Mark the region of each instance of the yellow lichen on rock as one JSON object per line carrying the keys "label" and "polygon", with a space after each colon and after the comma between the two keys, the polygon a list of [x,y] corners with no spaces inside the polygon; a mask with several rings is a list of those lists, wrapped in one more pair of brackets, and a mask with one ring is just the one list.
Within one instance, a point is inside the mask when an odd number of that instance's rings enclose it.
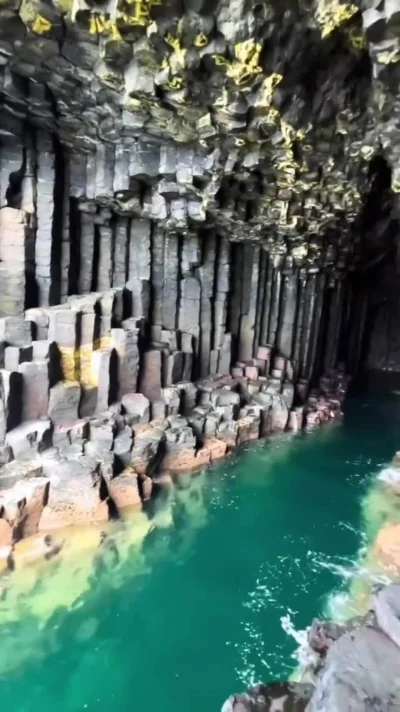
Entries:
{"label": "yellow lichen on rock", "polygon": [[246,40],[236,44],[234,49],[235,59],[231,62],[223,56],[218,54],[212,54],[216,66],[226,67],[226,75],[233,80],[237,85],[241,86],[261,73],[263,69],[259,65],[260,54],[262,49],[261,45],[253,40]]}
{"label": "yellow lichen on rock", "polygon": [[379,63],[387,65],[389,64],[396,63],[400,61],[400,49],[395,49],[391,51],[386,51],[378,52],[376,58]]}
{"label": "yellow lichen on rock", "polygon": [[264,79],[260,87],[258,96],[254,103],[254,107],[269,107],[271,103],[274,91],[283,79],[283,75],[278,73],[273,73]]}
{"label": "yellow lichen on rock", "polygon": [[169,57],[167,60],[167,64],[174,73],[185,68],[186,49],[183,49],[179,38],[175,37],[168,33],[164,39],[167,44],[173,49],[173,53]]}
{"label": "yellow lichen on rock", "polygon": [[32,31],[37,34],[45,34],[51,30],[52,25],[50,21],[46,18],[39,14],[38,14],[35,19],[31,26]]}
{"label": "yellow lichen on rock", "polygon": [[113,21],[104,14],[97,13],[93,13],[90,17],[89,30],[90,33],[95,35],[99,34],[100,35],[105,34],[110,36],[114,40],[121,40],[121,35],[115,21]]}
{"label": "yellow lichen on rock", "polygon": [[140,26],[145,27],[152,23],[150,12],[152,7],[159,6],[162,4],[162,0],[124,0],[124,6],[129,8],[125,10],[118,9],[117,15],[118,21],[127,26]]}
{"label": "yellow lichen on rock", "polygon": [[73,6],[74,4],[74,0],[52,0],[52,3],[56,9],[61,10],[62,14],[72,13]]}
{"label": "yellow lichen on rock", "polygon": [[193,43],[196,47],[200,48],[206,46],[208,43],[208,39],[206,35],[204,33],[200,32],[201,33],[197,34],[195,38]]}
{"label": "yellow lichen on rock", "polygon": [[350,19],[359,12],[359,8],[355,4],[349,3],[341,3],[340,0],[320,0],[315,15],[317,22],[321,29],[322,38],[328,37],[332,32]]}
{"label": "yellow lichen on rock", "polygon": [[366,49],[368,45],[366,36],[354,27],[346,30],[346,35],[348,39],[349,43],[353,48],[357,50],[361,50]]}
{"label": "yellow lichen on rock", "polygon": [[235,61],[228,65],[227,70],[227,75],[234,80],[236,84],[241,85],[245,83],[250,79],[261,73],[262,69],[259,65],[260,54],[262,49],[261,45],[253,40],[246,40],[235,45]]}

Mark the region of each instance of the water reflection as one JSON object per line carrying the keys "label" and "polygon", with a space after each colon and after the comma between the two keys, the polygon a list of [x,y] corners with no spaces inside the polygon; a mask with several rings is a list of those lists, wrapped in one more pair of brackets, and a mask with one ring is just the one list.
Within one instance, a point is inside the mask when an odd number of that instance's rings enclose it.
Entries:
{"label": "water reflection", "polygon": [[[134,579],[139,587],[142,578],[151,574],[153,568],[162,558],[175,559],[183,562],[188,555],[197,529],[207,523],[207,512],[203,492],[208,474],[204,472],[176,483],[156,504],[150,517],[139,511],[127,513],[123,521],[111,523],[106,527],[82,527],[59,532],[56,538],[62,542],[61,554],[49,561],[43,560],[29,566],[17,567],[14,572],[4,574],[0,579],[0,619],[1,623],[0,676],[8,675],[29,661],[43,659],[66,643],[58,633],[65,624],[70,612],[84,606],[89,590],[91,605],[95,607],[99,597],[106,599],[109,592],[122,587],[127,579]],[[73,634],[74,641],[83,642],[96,635],[98,619],[91,617],[80,622]],[[43,536],[24,541],[22,546],[34,548]]]}

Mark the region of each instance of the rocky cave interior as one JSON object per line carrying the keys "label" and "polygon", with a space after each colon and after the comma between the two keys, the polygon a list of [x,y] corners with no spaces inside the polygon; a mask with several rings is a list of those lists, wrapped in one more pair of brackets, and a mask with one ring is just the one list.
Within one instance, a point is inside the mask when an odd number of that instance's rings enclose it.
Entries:
{"label": "rocky cave interior", "polygon": [[[332,397],[344,372],[353,377],[365,371],[400,372],[400,292],[398,284],[398,196],[400,191],[399,120],[400,13],[396,0],[267,0],[220,0],[215,7],[203,0],[0,0],[0,267],[1,419],[2,462],[9,462],[12,433],[23,423],[49,417],[52,428],[106,411],[118,400],[134,419],[189,413],[198,449],[207,436],[220,436],[231,445],[259,435],[262,418],[269,420],[263,431],[297,428],[318,394]],[[228,407],[209,395],[211,382],[234,392]],[[248,434],[237,440],[228,422],[234,412]],[[40,441],[36,424],[27,438],[30,444]]]}
{"label": "rocky cave interior", "polygon": [[103,524],[129,506],[151,515],[152,497],[171,486],[172,475],[206,467],[237,446],[270,434],[319,424],[339,415],[350,376],[354,383],[364,374],[400,375],[400,90],[400,0],[35,0],[0,0],[0,574],[18,569],[20,561],[50,560],[61,551],[48,533],[72,525]]}

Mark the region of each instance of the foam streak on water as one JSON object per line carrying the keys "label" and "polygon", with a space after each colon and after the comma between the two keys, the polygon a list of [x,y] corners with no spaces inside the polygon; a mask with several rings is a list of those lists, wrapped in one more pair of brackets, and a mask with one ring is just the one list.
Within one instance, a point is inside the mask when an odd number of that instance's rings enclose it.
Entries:
{"label": "foam streak on water", "polygon": [[76,537],[80,547],[58,562],[14,576],[5,585],[5,594],[0,602],[0,669],[2,706],[15,712],[77,712],[81,710],[131,712],[133,707],[151,712],[201,712],[220,709],[225,697],[259,680],[287,679],[298,665],[309,666],[305,632],[313,619],[333,609],[336,617],[344,614],[360,594],[353,581],[372,577],[367,560],[368,544],[383,520],[397,509],[387,498],[388,485],[379,481],[379,490],[368,485],[399,445],[399,427],[390,427],[392,417],[371,402],[368,408],[349,404],[343,424],[303,435],[289,437],[243,450],[214,470],[179,484],[150,523],[143,514],[138,523],[111,535],[119,555],[112,548],[99,558],[98,536]]}

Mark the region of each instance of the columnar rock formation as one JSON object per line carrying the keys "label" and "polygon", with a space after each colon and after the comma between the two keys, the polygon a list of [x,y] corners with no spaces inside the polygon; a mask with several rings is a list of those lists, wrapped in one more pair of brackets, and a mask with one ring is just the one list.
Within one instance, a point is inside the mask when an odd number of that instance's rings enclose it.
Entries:
{"label": "columnar rock formation", "polygon": [[2,487],[7,486],[39,466],[25,459],[39,453],[95,458],[86,464],[89,483],[97,483],[100,502],[119,502],[113,475],[132,463],[141,479],[130,499],[148,494],[143,478],[159,469],[186,469],[209,462],[231,446],[273,431],[326,419],[338,412],[346,382],[342,366],[353,374],[367,355],[372,365],[390,365],[392,359],[376,356],[376,339],[369,343],[369,334],[382,334],[382,307],[375,318],[369,304],[377,305],[370,276],[395,264],[397,195],[400,190],[400,158],[397,154],[400,15],[395,0],[345,3],[338,0],[220,1],[215,5],[199,0],[0,0],[0,327]]}

